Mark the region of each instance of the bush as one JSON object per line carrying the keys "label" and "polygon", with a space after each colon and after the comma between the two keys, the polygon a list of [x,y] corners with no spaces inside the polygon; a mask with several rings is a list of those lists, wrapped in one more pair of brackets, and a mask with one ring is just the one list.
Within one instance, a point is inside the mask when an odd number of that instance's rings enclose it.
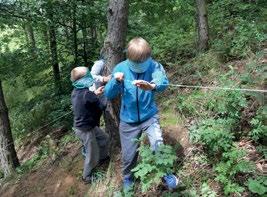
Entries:
{"label": "bush", "polygon": [[252,193],[257,195],[259,196],[263,196],[267,194],[267,177],[265,176],[260,176],[255,179],[250,178],[247,183],[248,187],[248,188]]}
{"label": "bush", "polygon": [[178,96],[177,99],[177,108],[181,114],[182,114],[186,117],[190,116],[194,116],[203,117],[201,118],[207,117],[209,112],[206,110],[205,105],[208,101],[206,98],[206,93],[197,91],[195,92],[191,92],[191,94],[187,95]]}
{"label": "bush", "polygon": [[219,0],[215,0],[210,4],[209,9],[209,14],[210,34],[213,39],[212,40],[211,47],[215,50],[221,53],[222,56],[226,59],[238,58],[242,57],[246,57],[250,51],[256,51],[260,46],[266,39],[266,34],[264,29],[266,29],[266,24],[263,18],[266,18],[266,12],[262,9],[264,2],[260,0],[254,3],[248,1],[228,0],[221,1]]}
{"label": "bush", "polygon": [[216,192],[212,190],[206,182],[204,182],[201,186],[201,196],[204,197],[216,197],[217,196]]}
{"label": "bush", "polygon": [[140,155],[140,160],[138,164],[132,171],[134,174],[135,178],[140,178],[141,182],[142,192],[144,192],[148,191],[151,187],[156,186],[161,182],[162,177],[168,173],[172,173],[173,164],[177,158],[175,152],[170,145],[160,145],[157,150],[156,152],[153,152],[148,145],[142,144],[138,150]]}
{"label": "bush", "polygon": [[239,184],[235,182],[236,180],[236,175],[240,173],[250,173],[254,171],[255,169],[252,162],[245,160],[244,157],[246,156],[246,152],[244,150],[240,150],[235,147],[232,148],[232,149],[222,155],[222,159],[219,163],[215,165],[214,169],[218,176],[214,179],[218,181],[223,185],[223,190],[225,195],[228,195],[233,193],[238,194],[239,194],[244,191],[244,187],[240,186]]}
{"label": "bush", "polygon": [[[230,118],[238,120],[240,116],[242,109],[247,106],[247,101],[244,93],[239,91],[215,90],[211,90],[207,91],[197,91],[191,92],[187,95],[180,95],[177,97],[178,101],[177,107],[180,112],[187,117],[188,116],[197,116],[203,118],[212,117],[219,118],[217,117],[224,118]],[[216,79],[217,86],[224,87],[238,88],[234,81],[228,79],[235,76],[234,70],[230,70],[229,72],[223,75]]]}
{"label": "bush", "polygon": [[227,151],[232,147],[233,143],[234,136],[231,130],[233,125],[234,121],[233,119],[206,119],[208,120],[203,120],[198,126],[194,126],[190,128],[190,138],[193,142],[202,144],[204,145],[207,152],[211,155],[221,154],[222,153]]}
{"label": "bush", "polygon": [[267,114],[267,106],[266,108],[265,106],[258,109],[257,114],[251,121],[252,129],[249,134],[252,139],[256,142],[258,142],[267,138],[267,127],[265,123],[266,122]]}

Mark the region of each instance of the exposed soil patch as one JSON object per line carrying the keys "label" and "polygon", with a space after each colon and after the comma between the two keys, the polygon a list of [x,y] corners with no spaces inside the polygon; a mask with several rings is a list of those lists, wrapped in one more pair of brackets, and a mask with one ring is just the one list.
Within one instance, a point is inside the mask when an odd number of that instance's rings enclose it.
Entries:
{"label": "exposed soil patch", "polygon": [[89,188],[80,181],[80,176],[83,164],[83,160],[80,154],[80,146],[77,142],[67,147],[63,154],[65,155],[59,158],[52,162],[48,161],[37,169],[21,177],[16,182],[12,182],[4,185],[0,192],[0,196],[5,197],[14,196],[18,197],[23,196],[31,197],[42,196],[83,196]]}

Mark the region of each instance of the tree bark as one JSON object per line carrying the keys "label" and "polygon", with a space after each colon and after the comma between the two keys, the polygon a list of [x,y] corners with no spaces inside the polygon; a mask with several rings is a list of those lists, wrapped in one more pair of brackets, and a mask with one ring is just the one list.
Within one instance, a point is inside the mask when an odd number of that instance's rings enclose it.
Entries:
{"label": "tree bark", "polygon": [[25,35],[27,43],[29,46],[29,50],[34,57],[35,57],[36,53],[36,44],[34,32],[32,25],[30,21],[27,21],[24,26]]}
{"label": "tree bark", "polygon": [[[97,29],[96,31],[96,26],[95,21],[91,21],[90,28],[90,47],[91,49],[95,49],[98,48],[97,35],[96,33]],[[96,52],[95,50],[92,50],[92,54],[90,54],[90,56],[91,60],[94,57],[96,57],[94,56],[100,52]]]}
{"label": "tree bark", "polygon": [[208,49],[209,45],[208,44],[209,40],[208,25],[208,18],[206,5],[206,1],[204,0],[196,0],[197,16],[197,20],[198,38],[198,48],[200,51],[204,51]]}
{"label": "tree bark", "polygon": [[23,24],[22,28],[23,28],[26,42],[27,46],[31,45],[30,44],[29,37],[28,39],[28,34],[26,26],[26,24]]}
{"label": "tree bark", "polygon": [[20,165],[19,162],[16,152],[12,135],[11,130],[8,114],[8,110],[5,101],[2,86],[1,79],[0,82],[0,161],[1,169],[3,170],[4,174],[5,177],[11,174],[11,173],[14,169]]}
{"label": "tree bark", "polygon": [[34,31],[31,23],[28,23],[26,26],[28,34],[30,44],[32,52],[35,53],[36,51],[36,43],[34,33]]}
{"label": "tree bark", "polygon": [[88,52],[87,54],[88,46],[88,36],[86,27],[86,23],[87,22],[83,21],[82,33],[83,37],[83,54],[84,64],[87,68],[89,66],[88,59]]}
{"label": "tree bark", "polygon": [[48,27],[46,26],[44,26],[42,30],[42,35],[43,43],[45,46],[47,54],[50,54],[50,43]]}
{"label": "tree bark", "polygon": [[[84,64],[87,68],[88,67],[90,66],[88,60],[88,55],[87,51],[89,48],[88,34],[87,29],[87,17],[85,13],[83,11],[81,24],[82,28],[83,44],[83,54]],[[85,2],[85,0],[82,0],[83,5]]]}
{"label": "tree bark", "polygon": [[75,1],[73,1],[72,19],[73,25],[72,23],[73,27],[73,46],[74,52],[73,50],[74,54],[74,67],[79,66],[77,65],[78,63],[78,49],[77,34],[77,18],[76,14],[77,10],[77,5]]}
{"label": "tree bark", "polygon": [[[124,50],[126,38],[127,31],[128,17],[128,0],[109,0],[108,13],[107,12],[108,24],[108,31],[107,36],[105,40],[103,50],[107,59],[106,67],[105,68],[105,72],[107,75],[110,74],[115,65],[122,61],[124,58],[123,50]],[[114,99],[113,101],[109,102],[105,114],[104,119],[105,117],[106,131],[111,135],[111,143],[117,145],[119,144],[119,134],[118,129],[119,123],[120,99]]]}
{"label": "tree bark", "polygon": [[55,86],[55,90],[56,94],[60,95],[62,91],[61,82],[60,71],[59,66],[57,49],[56,30],[54,24],[53,16],[52,5],[49,4],[47,12],[48,13],[48,17],[50,20],[48,27],[49,35],[49,43],[51,56],[51,60],[53,71]]}

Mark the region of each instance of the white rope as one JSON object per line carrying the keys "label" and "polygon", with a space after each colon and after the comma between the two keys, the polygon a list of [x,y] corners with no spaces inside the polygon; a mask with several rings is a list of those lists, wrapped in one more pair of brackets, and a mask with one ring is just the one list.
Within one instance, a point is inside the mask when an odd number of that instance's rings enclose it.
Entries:
{"label": "white rope", "polygon": [[204,89],[217,90],[221,90],[238,91],[242,91],[255,92],[259,92],[266,93],[267,91],[267,90],[260,89],[256,89],[240,88],[234,88],[226,87],[210,86],[203,86],[191,85],[175,84],[169,84],[169,86],[176,87],[194,88]]}
{"label": "white rope", "polygon": [[64,117],[72,113],[72,111],[68,112],[61,116],[51,121],[39,128],[33,131],[33,133],[41,130],[51,124]]}
{"label": "white rope", "polygon": [[[60,116],[44,125],[35,130],[32,131],[32,133],[35,133],[43,129],[49,125],[66,116],[72,113],[72,111],[65,113],[64,115]],[[5,148],[15,143],[13,142],[10,143],[5,145],[4,148]]]}
{"label": "white rope", "polygon": [[[203,89],[218,90],[235,91],[240,91],[253,92],[257,92],[266,93],[267,91],[267,90],[261,89],[256,89],[250,88],[252,89],[246,88],[233,88],[227,87],[211,86],[194,85],[179,84],[175,84],[169,83],[171,84],[160,84],[160,85],[173,87],[184,88],[192,88]],[[129,80],[123,80],[132,84],[133,84],[133,81]]]}

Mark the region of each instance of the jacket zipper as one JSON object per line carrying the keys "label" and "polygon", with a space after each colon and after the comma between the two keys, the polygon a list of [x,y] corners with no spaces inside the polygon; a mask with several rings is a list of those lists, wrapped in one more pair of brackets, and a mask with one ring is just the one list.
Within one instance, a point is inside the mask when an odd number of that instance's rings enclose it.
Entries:
{"label": "jacket zipper", "polygon": [[[139,124],[140,122],[140,118],[139,105],[138,92],[138,87],[136,87],[136,96],[137,108],[138,122]],[[139,77],[139,72],[137,75],[137,81]]]}

